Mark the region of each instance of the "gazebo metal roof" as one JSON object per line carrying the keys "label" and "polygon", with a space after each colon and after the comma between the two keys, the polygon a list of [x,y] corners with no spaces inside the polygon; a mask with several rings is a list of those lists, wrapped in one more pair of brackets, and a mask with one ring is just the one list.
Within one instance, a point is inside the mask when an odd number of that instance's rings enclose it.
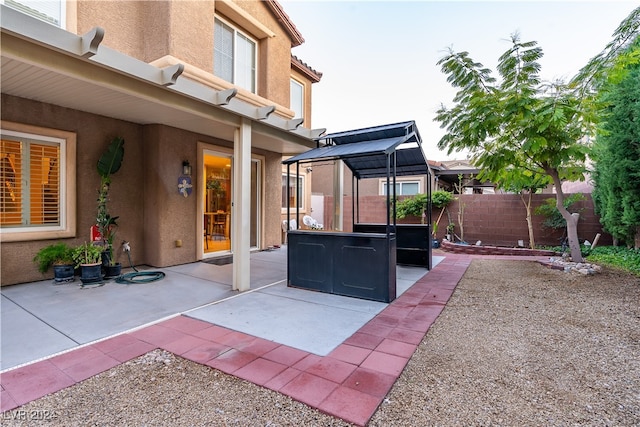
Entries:
{"label": "gazebo metal roof", "polygon": [[389,168],[393,169],[393,164],[389,163],[392,155],[395,155],[395,176],[429,174],[427,161],[423,152],[421,138],[414,121],[408,121],[399,123],[330,134],[317,139],[319,147],[282,161],[288,165],[300,162],[307,163],[330,160],[342,160],[357,179],[368,178],[376,178],[388,176]]}

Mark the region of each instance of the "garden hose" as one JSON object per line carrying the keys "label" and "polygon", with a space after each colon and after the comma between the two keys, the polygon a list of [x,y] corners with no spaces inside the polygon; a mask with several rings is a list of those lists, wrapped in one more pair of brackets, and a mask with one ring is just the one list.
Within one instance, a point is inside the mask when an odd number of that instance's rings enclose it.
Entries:
{"label": "garden hose", "polygon": [[148,283],[163,279],[165,277],[165,273],[160,271],[149,271],[139,272],[135,267],[132,262],[130,255],[130,247],[129,242],[124,241],[122,245],[124,250],[127,254],[131,268],[135,271],[131,273],[123,274],[116,278],[117,283],[125,284]]}

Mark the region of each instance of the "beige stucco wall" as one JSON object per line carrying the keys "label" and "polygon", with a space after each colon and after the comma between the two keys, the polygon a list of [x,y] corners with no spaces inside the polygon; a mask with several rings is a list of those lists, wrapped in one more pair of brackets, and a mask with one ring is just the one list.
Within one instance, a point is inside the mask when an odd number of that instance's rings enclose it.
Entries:
{"label": "beige stucco wall", "polygon": [[[3,120],[74,132],[77,136],[77,224],[76,237],[62,240],[73,246],[90,240],[90,228],[95,222],[97,211],[96,199],[100,181],[95,164],[114,136],[122,136],[125,140],[125,155],[122,167],[112,178],[109,209],[112,214],[120,216],[118,221],[119,227],[116,238],[119,244],[123,239],[131,241],[133,263],[142,263],[144,246],[142,226],[142,207],[141,200],[143,176],[140,166],[143,162],[141,126],[128,122],[85,113],[56,106],[14,97],[3,94],[1,104]],[[32,260],[39,249],[58,240],[14,242],[0,244],[0,256],[2,260],[0,270],[1,284],[19,283],[44,279],[53,275],[43,276],[38,272]]]}
{"label": "beige stucco wall", "polygon": [[[77,23],[78,33],[85,33],[95,26],[99,26],[105,29],[104,45],[146,62],[151,62],[169,55],[212,74],[213,67],[213,33],[214,17],[216,13],[214,1],[193,1],[176,0],[172,1],[79,1],[77,8]],[[251,29],[244,28],[223,15],[219,15],[256,40],[258,44],[258,87],[257,94],[284,107],[289,107],[289,80],[291,73],[291,40],[264,3],[257,1],[239,1],[234,3],[273,32],[276,36],[261,38],[252,33]]]}
{"label": "beige stucco wall", "polygon": [[[100,180],[95,165],[111,138],[121,135],[125,140],[125,154],[122,167],[112,178],[109,207],[111,213],[120,217],[116,241],[118,245],[125,239],[131,243],[133,263],[161,267],[197,261],[200,257],[197,251],[197,241],[202,235],[198,230],[198,195],[200,190],[195,172],[192,176],[194,188],[190,197],[185,198],[178,193],[177,186],[183,160],[188,160],[196,171],[198,142],[231,149],[234,143],[162,125],[140,125],[2,94],[2,120],[69,131],[77,134],[77,225],[76,237],[63,240],[73,246],[90,239],[89,231],[95,220],[97,212],[96,199]],[[280,244],[281,230],[280,224],[281,154],[262,150],[251,150],[264,158],[264,185],[261,248]],[[52,272],[42,276],[31,261],[39,249],[55,241],[37,241],[1,243],[0,248],[1,263],[0,272],[2,285],[41,280],[52,277]],[[118,250],[118,260],[128,267],[128,259]],[[182,247],[176,247],[175,240],[182,240]]]}

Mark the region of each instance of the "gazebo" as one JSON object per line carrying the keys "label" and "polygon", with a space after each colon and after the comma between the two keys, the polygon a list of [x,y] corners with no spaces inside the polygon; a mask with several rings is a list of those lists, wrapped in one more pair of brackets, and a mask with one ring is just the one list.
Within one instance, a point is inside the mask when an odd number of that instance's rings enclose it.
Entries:
{"label": "gazebo", "polygon": [[[425,175],[430,178],[430,171],[423,151],[421,138],[414,120],[399,123],[329,134],[317,139],[317,148],[287,159],[283,163],[287,165],[287,181],[292,177],[291,165],[295,166],[294,176],[299,179],[300,165],[323,161],[341,160],[353,173],[353,232],[322,230],[288,230],[288,285],[318,291],[391,303],[396,297],[396,264],[420,266],[431,269],[431,180],[426,178],[427,185],[428,205],[426,210],[427,224],[396,224],[396,176]],[[359,209],[358,190],[360,180],[370,178],[386,178],[387,198],[386,223],[366,224],[359,222]],[[295,212],[296,221],[300,224],[300,212],[297,206]],[[287,218],[291,219],[291,208],[287,207]]]}

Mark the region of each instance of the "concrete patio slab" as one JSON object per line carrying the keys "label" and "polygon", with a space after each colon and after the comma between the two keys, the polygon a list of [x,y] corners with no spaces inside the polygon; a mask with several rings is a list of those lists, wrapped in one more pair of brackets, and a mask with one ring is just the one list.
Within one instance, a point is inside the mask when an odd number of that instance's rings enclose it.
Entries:
{"label": "concrete patio slab", "polygon": [[[2,320],[0,332],[1,340],[2,365],[9,367],[24,363],[27,358],[34,360],[76,347],[78,343],[49,325],[33,314],[14,303],[3,295],[1,301]],[[20,325],[19,329],[15,325]]]}
{"label": "concrete patio slab", "polygon": [[387,304],[288,288],[283,284],[278,284],[275,291],[271,287],[269,292],[258,291],[185,313],[186,315],[234,330],[320,355],[326,355],[388,305]]}
{"label": "concrete patio slab", "polygon": [[[221,266],[200,262],[156,269],[165,273],[164,279],[150,283],[120,284],[109,280],[104,286],[82,289],[79,281],[61,285],[53,285],[51,280],[11,286],[2,289],[0,321],[2,330],[0,370],[5,370],[134,329],[183,313],[197,317],[191,311],[232,297],[251,298],[246,303],[263,325],[268,325],[265,319],[280,322],[279,317],[269,313],[289,313],[287,317],[292,324],[300,323],[291,315],[306,316],[310,305],[318,304],[312,312],[335,320],[326,327],[355,330],[385,307],[346,297],[340,297],[286,287],[286,247],[276,250],[251,253],[251,290],[264,289],[263,303],[270,301],[270,305],[254,304],[250,292],[240,294],[231,290],[233,264]],[[240,315],[236,305],[242,306],[246,302],[229,302],[229,310],[235,310],[235,314],[227,314],[222,308],[210,309],[219,324],[240,331],[254,322],[244,314]],[[425,274],[426,270],[398,266],[398,293],[402,292],[420,276]],[[298,343],[288,339],[290,345],[307,348],[308,336],[321,333],[308,321],[309,328],[296,335]],[[325,354],[335,347],[335,338],[314,347],[314,351]],[[346,307],[360,307],[349,322],[344,315]],[[29,331],[31,339],[26,343],[24,331]],[[271,334],[268,339],[279,337],[283,334]],[[331,308],[341,315],[327,313]],[[271,324],[273,329],[285,326]],[[288,292],[296,297],[282,295]],[[268,327],[262,326],[265,334]]]}

